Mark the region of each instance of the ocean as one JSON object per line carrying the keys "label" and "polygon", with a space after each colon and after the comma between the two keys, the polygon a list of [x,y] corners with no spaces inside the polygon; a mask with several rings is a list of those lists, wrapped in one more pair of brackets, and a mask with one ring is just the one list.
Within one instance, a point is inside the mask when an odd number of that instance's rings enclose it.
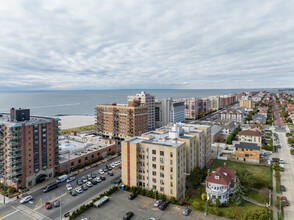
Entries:
{"label": "ocean", "polygon": [[[108,104],[116,102],[122,104],[127,102],[127,95],[134,95],[141,92],[141,90],[98,90],[90,91],[36,91],[14,92],[0,92],[0,112],[5,113],[9,112],[10,108],[31,108],[31,115],[46,116],[69,115],[95,115],[95,106],[98,104]],[[252,89],[222,89],[224,90],[204,89],[194,90],[143,90],[155,96],[156,99],[161,99],[171,97],[174,99],[196,97],[205,97],[213,95],[223,95],[241,92],[252,91]]]}

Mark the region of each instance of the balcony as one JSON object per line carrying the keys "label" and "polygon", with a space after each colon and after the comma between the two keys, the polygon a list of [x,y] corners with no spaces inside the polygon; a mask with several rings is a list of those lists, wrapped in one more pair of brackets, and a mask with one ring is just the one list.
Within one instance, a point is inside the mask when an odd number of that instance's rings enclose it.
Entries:
{"label": "balcony", "polygon": [[229,191],[227,189],[223,189],[215,190],[211,188],[206,187],[206,192],[213,195],[219,196],[227,193]]}

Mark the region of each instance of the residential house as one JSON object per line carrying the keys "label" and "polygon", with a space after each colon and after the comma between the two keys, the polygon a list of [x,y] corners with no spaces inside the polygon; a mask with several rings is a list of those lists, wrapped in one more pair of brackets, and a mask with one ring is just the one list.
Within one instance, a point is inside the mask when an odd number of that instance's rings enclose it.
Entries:
{"label": "residential house", "polygon": [[262,136],[260,132],[255,130],[243,130],[238,133],[239,135],[239,142],[242,142],[255,143],[260,146],[261,146],[262,140]]}
{"label": "residential house", "polygon": [[236,144],[235,145],[235,151],[232,153],[233,159],[240,161],[252,163],[259,163],[260,161],[260,154],[261,146],[255,143],[241,142]]}

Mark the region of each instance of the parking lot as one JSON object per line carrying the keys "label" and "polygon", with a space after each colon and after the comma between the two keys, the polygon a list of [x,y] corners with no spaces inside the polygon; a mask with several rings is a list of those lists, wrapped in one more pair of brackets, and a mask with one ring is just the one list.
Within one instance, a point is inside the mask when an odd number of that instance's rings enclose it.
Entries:
{"label": "parking lot", "polygon": [[137,196],[134,200],[129,200],[128,197],[131,193],[123,191],[118,191],[110,196],[110,201],[105,204],[99,208],[91,208],[76,218],[77,219],[87,218],[88,220],[92,219],[98,219],[97,216],[99,216],[99,219],[107,220],[111,220],[122,219],[125,214],[131,210],[134,214],[131,220],[142,219],[147,219],[151,218],[164,220],[199,219],[197,220],[212,219],[217,219],[211,216],[205,216],[201,213],[194,211],[188,216],[184,216],[182,213],[185,207],[180,207],[170,204],[164,212],[153,206],[155,201],[156,200],[141,196]]}

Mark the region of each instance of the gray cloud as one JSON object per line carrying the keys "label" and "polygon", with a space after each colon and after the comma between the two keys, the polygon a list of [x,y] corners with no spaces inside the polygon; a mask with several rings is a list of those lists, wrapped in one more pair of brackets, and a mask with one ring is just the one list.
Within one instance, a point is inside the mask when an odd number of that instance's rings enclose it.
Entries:
{"label": "gray cloud", "polygon": [[122,88],[188,88],[193,89],[212,88],[294,87],[294,26],[293,19],[294,1],[236,1],[232,0],[214,1],[116,1],[112,0],[66,1],[11,0],[0,3],[0,90],[57,89],[99,89]]}

